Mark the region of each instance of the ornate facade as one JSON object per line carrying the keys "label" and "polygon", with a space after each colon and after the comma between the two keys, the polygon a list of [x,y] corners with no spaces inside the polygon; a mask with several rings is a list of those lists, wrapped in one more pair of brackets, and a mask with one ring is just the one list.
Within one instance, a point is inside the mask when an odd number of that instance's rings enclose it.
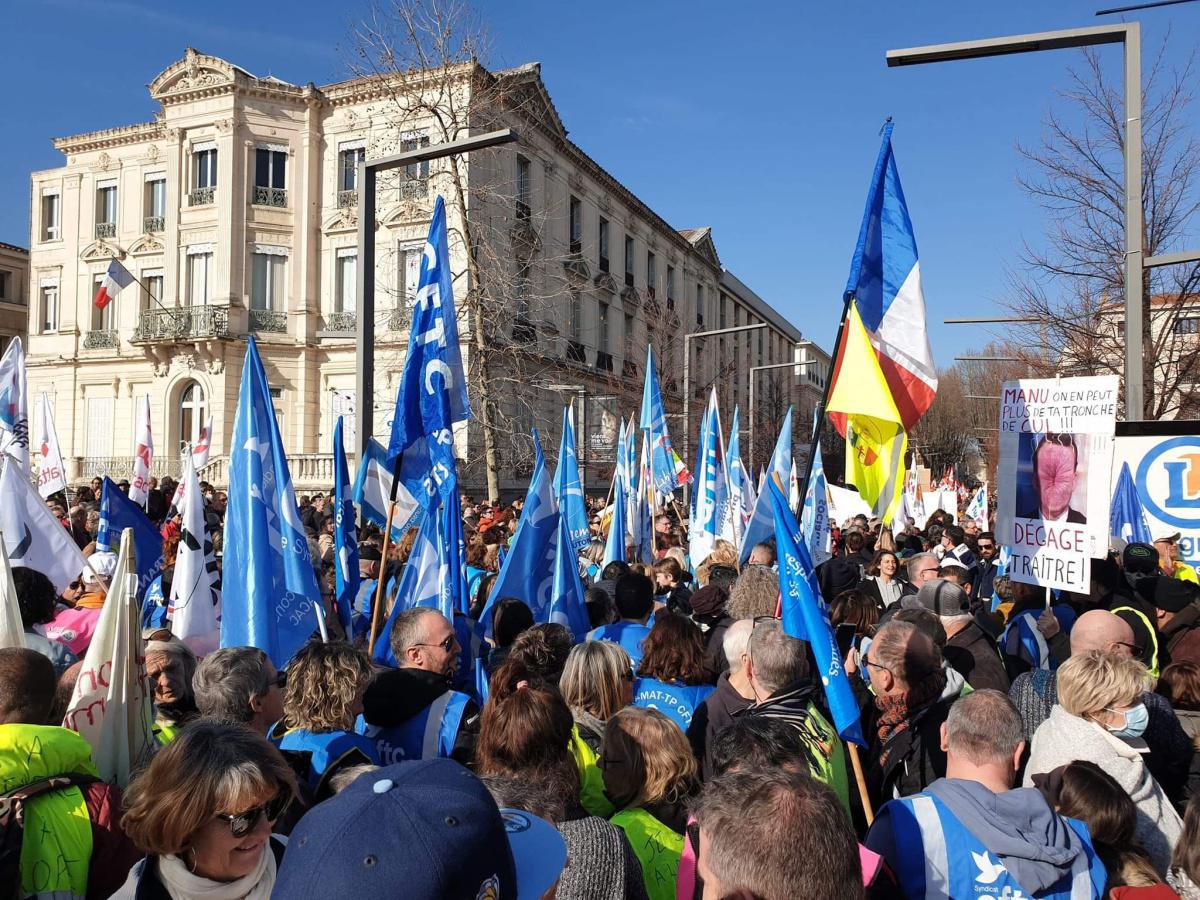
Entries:
{"label": "ornate facade", "polygon": [[29,277],[29,252],[24,248],[0,242],[0,356],[14,336],[25,340],[29,313],[28,301],[30,296]]}
{"label": "ornate facade", "polygon": [[[191,50],[148,85],[161,109],[151,122],[56,139],[66,165],[32,174],[28,381],[31,394],[47,391],[72,478],[126,471],[131,461],[136,397],[149,393],[159,472],[168,473],[209,415],[214,418],[213,459],[205,477],[223,483],[247,336],[254,336],[260,348],[298,489],[326,488],[332,483],[331,440],[336,416],[354,417],[356,368],[357,162],[446,139],[438,120],[417,108],[450,90],[453,102],[468,103],[480,85],[505,84],[519,101],[500,113],[520,134],[520,142],[464,159],[411,166],[380,180],[376,229],[376,396],[371,399],[375,434],[385,435],[408,335],[408,310],[435,195],[445,196],[468,379],[476,378],[473,327],[487,332],[503,488],[523,490],[528,470],[528,425],[540,426],[544,445],[553,456],[562,402],[579,400],[588,487],[607,479],[617,417],[636,411],[647,340],[655,344],[670,412],[682,406],[683,335],[726,323],[769,322],[756,353],[736,354],[734,398],[749,383],[745,367],[790,359],[799,333],[762,301],[730,291],[708,229],[679,232],[668,225],[570,141],[534,65],[495,74],[468,65],[440,75],[358,79],[320,87],[256,77],[229,62]],[[481,491],[483,478],[480,426],[474,422],[456,435],[468,490]],[[692,387],[731,377],[726,356],[693,340]],[[91,299],[112,257],[139,279],[103,311]],[[477,289],[486,296],[473,322],[462,299]],[[471,227],[478,266],[469,268],[462,235]]]}

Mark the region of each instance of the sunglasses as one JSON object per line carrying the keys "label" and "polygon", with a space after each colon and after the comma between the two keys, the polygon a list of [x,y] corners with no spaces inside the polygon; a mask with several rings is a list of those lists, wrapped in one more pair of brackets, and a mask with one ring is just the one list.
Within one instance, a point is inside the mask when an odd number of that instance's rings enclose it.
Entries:
{"label": "sunglasses", "polygon": [[285,688],[287,684],[287,670],[278,670],[273,683],[277,687],[281,689]]}
{"label": "sunglasses", "polygon": [[456,641],[456,635],[450,633],[443,641],[436,643],[417,643],[409,646],[426,647],[438,647],[447,652],[451,651]]}
{"label": "sunglasses", "polygon": [[264,816],[268,822],[276,822],[287,807],[291,799],[290,794],[280,790],[268,803],[253,808],[236,815],[222,814],[217,814],[216,818],[226,821],[229,825],[232,837],[240,839],[250,833]]}

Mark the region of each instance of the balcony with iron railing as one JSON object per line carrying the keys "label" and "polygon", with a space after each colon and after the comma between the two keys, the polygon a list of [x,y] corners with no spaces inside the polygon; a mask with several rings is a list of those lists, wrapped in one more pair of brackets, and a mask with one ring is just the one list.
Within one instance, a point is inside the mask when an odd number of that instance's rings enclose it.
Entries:
{"label": "balcony with iron railing", "polygon": [[116,234],[116,222],[97,222],[95,226],[95,237],[98,239],[108,239],[115,238]]}
{"label": "balcony with iron railing", "polygon": [[428,186],[428,177],[421,177],[417,177],[405,178],[399,182],[398,189],[400,200],[407,200],[426,199],[429,193]]}
{"label": "balcony with iron railing", "polygon": [[342,190],[337,193],[336,202],[337,208],[342,209],[356,209],[358,204],[358,192],[355,188],[348,190]]}
{"label": "balcony with iron railing", "polygon": [[332,312],[325,316],[325,332],[332,334],[346,334],[351,335],[356,332],[357,315],[354,310],[342,311]]}
{"label": "balcony with iron railing", "polygon": [[161,215],[152,215],[144,217],[143,224],[143,232],[147,234],[160,233],[164,231],[165,221],[165,217]]}
{"label": "balcony with iron railing", "polygon": [[204,187],[198,187],[191,190],[188,196],[188,204],[193,207],[210,205],[215,202],[215,187],[209,186]]}
{"label": "balcony with iron railing", "polygon": [[405,305],[395,307],[388,312],[387,329],[394,332],[404,332],[409,330],[411,326],[411,308]]}
{"label": "balcony with iron railing", "polygon": [[252,190],[252,204],[258,206],[264,206],[278,208],[287,208],[288,193],[286,189],[255,185]]}
{"label": "balcony with iron railing", "polygon": [[252,332],[275,333],[287,333],[287,312],[261,309],[249,309],[248,314],[248,329]]}
{"label": "balcony with iron railing", "polygon": [[102,329],[100,330],[92,330],[85,334],[82,344],[83,349],[116,349],[120,346],[118,331],[110,329]]}
{"label": "balcony with iron railing", "polygon": [[162,343],[192,340],[226,339],[231,336],[229,325],[229,310],[225,307],[199,305],[164,309],[149,309],[142,312],[131,341],[135,343],[157,342]]}

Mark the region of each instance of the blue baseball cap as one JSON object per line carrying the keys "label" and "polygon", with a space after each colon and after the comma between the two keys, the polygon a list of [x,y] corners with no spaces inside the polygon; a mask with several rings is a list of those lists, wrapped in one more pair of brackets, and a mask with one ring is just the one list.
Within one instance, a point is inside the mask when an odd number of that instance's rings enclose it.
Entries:
{"label": "blue baseball cap", "polygon": [[415,900],[539,900],[557,881],[568,859],[565,843],[554,825],[523,811],[499,808],[482,782],[459,764],[446,758],[398,763],[364,774],[338,794],[312,808],[293,829],[276,881],[275,896],[298,900],[336,896],[379,897],[401,896]]}

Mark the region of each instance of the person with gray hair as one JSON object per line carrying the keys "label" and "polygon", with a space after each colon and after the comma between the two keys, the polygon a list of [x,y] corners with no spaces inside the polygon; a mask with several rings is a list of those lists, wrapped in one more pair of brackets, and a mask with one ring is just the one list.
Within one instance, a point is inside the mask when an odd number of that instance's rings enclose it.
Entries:
{"label": "person with gray hair", "polygon": [[959,584],[947,579],[937,578],[927,581],[910,601],[938,615],[948,637],[943,652],[944,660],[962,675],[975,690],[992,689],[1007,693],[1010,683],[996,644],[977,624],[970,610],[969,596]]}
{"label": "person with gray hair", "polygon": [[976,885],[988,885],[989,894],[1008,897],[1103,897],[1107,874],[1094,851],[1085,825],[1060,817],[1037,788],[1012,789],[1025,747],[1021,716],[1007,695],[986,688],[955,701],[940,729],[940,745],[946,756],[946,776],[933,782],[924,792],[888,802],[879,812],[866,839],[867,847],[883,856],[899,878],[904,895],[937,898],[976,896]]}
{"label": "person with gray hair", "polygon": [[196,670],[192,682],[197,707],[204,718],[231,724],[241,724],[266,737],[272,725],[282,717],[284,675],[278,673],[268,656],[260,649],[253,647],[230,647],[217,650],[205,657]]}
{"label": "person with gray hair", "polygon": [[715,689],[696,710],[688,730],[689,740],[701,765],[702,777],[707,779],[712,773],[712,763],[709,752],[712,742],[718,734],[733,723],[735,718],[755,702],[755,696],[749,681],[747,662],[750,637],[754,627],[753,620],[740,618],[724,631],[722,647],[729,668],[719,676]]}
{"label": "person with gray hair", "polygon": [[197,659],[193,651],[181,641],[173,637],[168,640],[149,640],[145,646],[145,672],[152,686],[155,711],[154,735],[160,744],[169,744],[177,737],[181,726],[199,716],[193,693],[192,681],[197,665]]}
{"label": "person with gray hair", "polygon": [[931,552],[917,553],[906,561],[906,569],[909,587],[905,594],[915,594],[926,582],[938,577],[940,570],[940,562],[935,554]]}
{"label": "person with gray hair", "polygon": [[779,619],[764,619],[754,623],[746,656],[747,679],[756,702],[745,714],[782,720],[794,729],[796,742],[807,761],[811,775],[831,788],[845,808],[849,811],[849,791],[844,750],[836,731],[818,710],[813,701],[819,688],[812,677],[809,666],[807,643],[786,634]]}

